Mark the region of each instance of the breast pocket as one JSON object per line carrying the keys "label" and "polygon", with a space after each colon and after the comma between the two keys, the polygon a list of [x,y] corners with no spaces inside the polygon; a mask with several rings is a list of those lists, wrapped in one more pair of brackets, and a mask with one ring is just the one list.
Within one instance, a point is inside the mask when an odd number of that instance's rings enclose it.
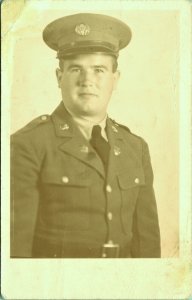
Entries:
{"label": "breast pocket", "polygon": [[64,172],[49,171],[44,171],[41,178],[41,214],[44,224],[49,227],[53,229],[70,230],[85,230],[89,228],[90,222],[90,187],[91,183],[85,172],[77,173],[76,174],[63,171]]}
{"label": "breast pocket", "polygon": [[139,191],[141,187],[141,186],[145,185],[145,180],[144,173],[142,168],[135,168],[137,169],[130,170],[118,175],[118,180],[121,193],[121,215],[122,225],[125,233],[127,233],[127,234],[131,232],[132,226],[133,216]]}

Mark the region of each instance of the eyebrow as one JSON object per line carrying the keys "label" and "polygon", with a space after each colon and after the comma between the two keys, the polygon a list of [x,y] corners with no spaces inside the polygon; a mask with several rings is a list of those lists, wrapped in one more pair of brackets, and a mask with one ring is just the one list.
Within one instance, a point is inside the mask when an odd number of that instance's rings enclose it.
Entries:
{"label": "eyebrow", "polygon": [[[73,64],[69,65],[67,69],[69,70],[73,68],[83,68],[83,66],[78,64]],[[94,65],[90,67],[94,69],[97,68],[102,68],[106,70],[108,70],[108,67],[104,65]]]}
{"label": "eyebrow", "polygon": [[75,67],[80,68],[83,66],[76,64],[72,64],[68,66],[67,69],[70,70],[72,68],[77,68]]}
{"label": "eyebrow", "polygon": [[94,65],[93,68],[104,68],[102,69],[108,70],[108,67],[104,65]]}

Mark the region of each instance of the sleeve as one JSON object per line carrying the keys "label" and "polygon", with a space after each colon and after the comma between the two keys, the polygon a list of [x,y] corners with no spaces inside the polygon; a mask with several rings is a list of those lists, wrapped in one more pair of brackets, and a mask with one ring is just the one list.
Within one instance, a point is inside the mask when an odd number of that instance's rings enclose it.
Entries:
{"label": "sleeve", "polygon": [[10,257],[31,257],[33,237],[35,226],[38,208],[39,196],[38,186],[39,168],[40,163],[32,141],[24,133],[23,135],[15,136],[13,135],[11,139],[11,220],[10,253]]}
{"label": "sleeve", "polygon": [[153,185],[153,173],[150,158],[149,152],[147,144],[143,140],[143,165],[145,177],[145,185],[141,186],[138,196],[136,207],[134,214],[133,222],[133,226],[132,233],[133,231],[132,246],[132,257],[139,258],[158,258],[161,256],[160,239],[160,233],[158,217],[157,208],[154,192]]}

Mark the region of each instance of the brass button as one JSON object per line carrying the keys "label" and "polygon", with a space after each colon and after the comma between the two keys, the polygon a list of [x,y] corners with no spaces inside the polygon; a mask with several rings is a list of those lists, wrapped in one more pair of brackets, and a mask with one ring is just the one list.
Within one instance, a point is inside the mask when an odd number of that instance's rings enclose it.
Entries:
{"label": "brass button", "polygon": [[41,116],[41,120],[43,121],[47,120],[47,116],[46,115],[42,115],[44,116]]}
{"label": "brass button", "polygon": [[113,245],[113,241],[111,240],[109,240],[108,243],[109,244]]}
{"label": "brass button", "polygon": [[113,217],[112,213],[110,212],[109,211],[107,215],[108,219],[109,220],[111,221]]}
{"label": "brass button", "polygon": [[135,183],[138,184],[140,182],[139,178],[135,178]]}
{"label": "brass button", "polygon": [[110,185],[107,185],[106,187],[106,191],[110,193],[111,191],[112,193],[112,189]]}
{"label": "brass button", "polygon": [[63,184],[64,183],[68,183],[69,182],[69,178],[67,176],[63,176],[62,179]]}
{"label": "brass button", "polygon": [[60,129],[63,130],[68,130],[69,129],[69,125],[67,124],[60,124]]}

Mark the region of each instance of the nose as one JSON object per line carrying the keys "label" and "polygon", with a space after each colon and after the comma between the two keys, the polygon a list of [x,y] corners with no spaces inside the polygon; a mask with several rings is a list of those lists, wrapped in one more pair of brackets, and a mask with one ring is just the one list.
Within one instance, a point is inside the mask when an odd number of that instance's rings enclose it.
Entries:
{"label": "nose", "polygon": [[84,70],[82,71],[81,72],[79,78],[79,85],[83,87],[89,87],[93,85],[93,79],[91,75],[91,72]]}

